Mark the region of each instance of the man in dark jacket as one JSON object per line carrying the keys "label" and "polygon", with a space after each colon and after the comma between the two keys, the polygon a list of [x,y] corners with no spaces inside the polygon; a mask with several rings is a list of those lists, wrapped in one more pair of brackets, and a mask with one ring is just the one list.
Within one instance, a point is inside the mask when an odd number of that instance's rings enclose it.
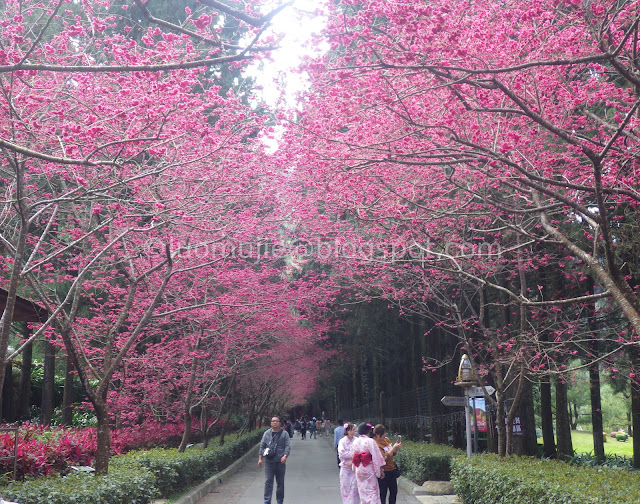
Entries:
{"label": "man in dark jacket", "polygon": [[271,428],[264,432],[259,449],[258,467],[262,467],[264,462],[265,469],[264,504],[271,504],[271,500],[273,491],[273,482],[274,476],[276,481],[276,498],[277,504],[282,504],[284,499],[284,481],[286,464],[290,451],[290,437],[286,430],[283,430],[280,418],[277,415],[271,418]]}

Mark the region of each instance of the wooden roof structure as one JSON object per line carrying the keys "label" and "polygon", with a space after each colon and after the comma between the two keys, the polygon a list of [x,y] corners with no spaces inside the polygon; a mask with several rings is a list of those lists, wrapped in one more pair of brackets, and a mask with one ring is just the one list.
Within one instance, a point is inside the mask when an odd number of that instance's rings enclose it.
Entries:
{"label": "wooden roof structure", "polygon": [[[47,320],[49,314],[47,310],[31,301],[18,296],[16,300],[12,321],[43,322]],[[5,309],[8,293],[6,290],[0,288],[0,314]]]}

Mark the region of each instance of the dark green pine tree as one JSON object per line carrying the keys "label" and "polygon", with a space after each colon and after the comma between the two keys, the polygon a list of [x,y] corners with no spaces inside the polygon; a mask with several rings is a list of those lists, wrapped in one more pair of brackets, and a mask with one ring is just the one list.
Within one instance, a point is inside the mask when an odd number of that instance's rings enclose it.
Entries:
{"label": "dark green pine tree", "polygon": [[[111,5],[111,12],[115,17],[113,30],[139,42],[151,27],[158,27],[165,32],[181,33],[179,29],[195,32],[197,31],[192,21],[204,14],[214,17],[212,23],[217,29],[215,34],[209,33],[200,39],[194,38],[195,48],[205,56],[211,51],[221,47],[223,54],[237,54],[246,43],[247,30],[245,24],[231,15],[193,0],[178,2],[170,0],[150,0],[143,4],[126,0],[120,0]],[[231,88],[247,106],[255,85],[254,79],[243,74],[238,66],[225,64],[208,68],[201,80],[203,90],[213,85],[221,86],[219,93],[223,97]],[[238,6],[226,1],[230,9],[236,9]]]}

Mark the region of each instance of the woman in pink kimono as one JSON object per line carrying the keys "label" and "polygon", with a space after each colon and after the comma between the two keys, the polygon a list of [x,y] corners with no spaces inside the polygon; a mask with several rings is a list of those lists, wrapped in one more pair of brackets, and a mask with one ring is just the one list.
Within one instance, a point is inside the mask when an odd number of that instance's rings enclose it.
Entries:
{"label": "woman in pink kimono", "polygon": [[340,441],[338,445],[338,454],[340,461],[340,487],[343,504],[360,504],[360,502],[355,475],[355,468],[352,463],[353,456],[352,445],[354,439],[355,431],[354,424],[349,423],[344,425],[344,430],[345,436]]}
{"label": "woman in pink kimono", "polygon": [[371,430],[371,426],[367,424],[360,424],[358,428],[359,437],[355,438],[352,443],[353,458],[352,463],[356,468],[356,483],[361,504],[381,504],[378,479],[384,477],[384,472],[381,468],[385,465],[385,461],[375,441],[371,438],[367,436]]}

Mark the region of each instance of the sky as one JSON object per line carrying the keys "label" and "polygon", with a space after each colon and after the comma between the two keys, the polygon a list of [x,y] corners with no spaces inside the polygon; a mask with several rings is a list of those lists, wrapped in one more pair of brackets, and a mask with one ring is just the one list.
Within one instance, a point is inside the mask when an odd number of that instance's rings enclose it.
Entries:
{"label": "sky", "polygon": [[[322,10],[323,0],[295,0],[293,7],[289,7],[275,17],[272,24],[273,33],[283,33],[284,37],[278,50],[273,52],[273,62],[263,62],[249,69],[247,73],[251,76],[255,76],[258,82],[263,88],[263,98],[269,106],[275,106],[282,89],[285,93],[286,105],[293,108],[296,104],[295,95],[307,87],[306,74],[292,73],[291,69],[299,66],[301,59],[304,55],[312,55],[313,51],[308,44],[314,34],[318,34],[324,27],[326,23],[325,15],[316,11]],[[273,5],[281,4],[281,0]],[[324,45],[326,51],[329,45]],[[263,12],[270,10],[265,8]]]}

